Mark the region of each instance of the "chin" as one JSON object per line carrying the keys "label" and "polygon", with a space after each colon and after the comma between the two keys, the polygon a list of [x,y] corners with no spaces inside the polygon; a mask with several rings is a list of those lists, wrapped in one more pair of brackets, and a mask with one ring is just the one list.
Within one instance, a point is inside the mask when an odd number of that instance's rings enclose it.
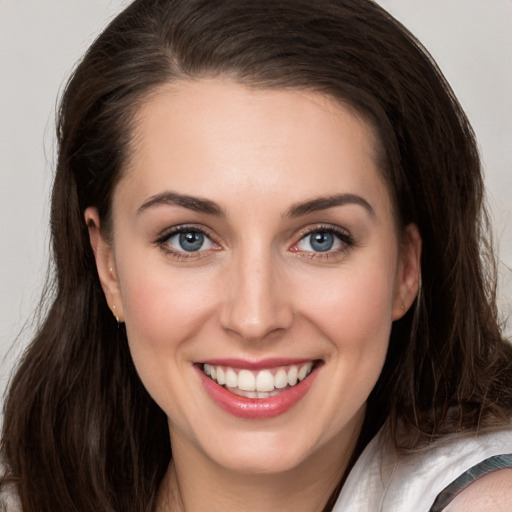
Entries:
{"label": "chin", "polygon": [[[250,440],[248,435],[238,439],[232,437],[229,443],[218,443],[219,450],[213,450],[209,455],[214,462],[227,470],[239,473],[269,475],[290,471],[298,467],[311,457],[312,446],[303,446],[297,437],[289,433],[285,436],[280,436],[275,433],[268,432],[251,436]],[[230,449],[224,449],[227,445]]]}
{"label": "chin", "polygon": [[225,469],[239,473],[258,475],[270,475],[287,472],[296,469],[305,460],[301,457],[296,455],[277,453],[270,454],[266,453],[232,453],[228,457],[218,461]]}

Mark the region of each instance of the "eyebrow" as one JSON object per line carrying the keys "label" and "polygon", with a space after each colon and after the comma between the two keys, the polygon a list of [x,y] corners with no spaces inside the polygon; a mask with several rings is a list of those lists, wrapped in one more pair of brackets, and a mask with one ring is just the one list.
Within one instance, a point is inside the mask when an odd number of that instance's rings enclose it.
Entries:
{"label": "eyebrow", "polygon": [[220,205],[213,201],[207,199],[171,192],[165,192],[151,197],[140,206],[137,211],[137,216],[152,207],[164,205],[178,206],[198,212],[221,217],[225,215],[224,211]]}
{"label": "eyebrow", "polygon": [[375,212],[371,205],[362,197],[354,194],[346,193],[316,198],[312,200],[295,204],[286,212],[284,216],[290,218],[300,217],[301,216],[331,208],[351,204],[359,205],[365,209],[373,217],[375,217]]}
{"label": "eyebrow", "polygon": [[[151,197],[138,208],[137,215],[152,207],[164,205],[178,206],[192,210],[197,212],[220,217],[226,216],[223,208],[217,203],[211,200],[172,192],[166,192]],[[374,218],[375,212],[371,205],[362,197],[354,194],[346,193],[316,198],[308,201],[295,204],[284,214],[284,218],[295,218],[319,211],[339,206],[343,206],[349,204],[355,204],[363,207]]]}

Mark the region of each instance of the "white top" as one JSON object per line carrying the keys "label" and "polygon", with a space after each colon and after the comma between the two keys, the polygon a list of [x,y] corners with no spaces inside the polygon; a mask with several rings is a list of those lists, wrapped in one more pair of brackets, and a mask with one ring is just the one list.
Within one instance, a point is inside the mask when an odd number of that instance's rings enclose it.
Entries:
{"label": "white top", "polygon": [[4,488],[0,494],[0,512],[22,512],[20,501],[16,492],[14,486],[10,485]]}
{"label": "white top", "polygon": [[[505,454],[512,454],[512,428],[498,432],[483,434],[476,437],[449,439],[441,441],[433,448],[405,456],[398,456],[384,429],[370,442],[359,458],[347,479],[334,508],[332,512],[429,512],[437,496],[460,476],[471,468],[492,457]],[[14,488],[6,488],[0,494],[0,512],[21,512],[19,501]],[[471,478],[478,478],[478,471],[474,471]],[[505,463],[512,467],[512,458]]]}
{"label": "white top", "polygon": [[488,433],[466,438],[449,438],[426,450],[403,456],[398,456],[389,438],[381,431],[368,445],[359,458],[349,475],[334,508],[334,512],[429,512],[437,496],[465,472],[489,458],[499,455],[512,454],[512,428],[498,432]]}

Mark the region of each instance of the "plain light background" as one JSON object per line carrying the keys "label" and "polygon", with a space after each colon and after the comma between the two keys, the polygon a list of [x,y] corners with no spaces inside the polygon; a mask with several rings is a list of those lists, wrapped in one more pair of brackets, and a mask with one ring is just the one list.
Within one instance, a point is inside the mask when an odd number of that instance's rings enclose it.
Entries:
{"label": "plain light background", "polygon": [[[129,2],[124,0],[0,0],[0,305],[0,397],[6,384],[9,373],[30,338],[39,299],[47,270],[49,250],[48,207],[55,155],[54,136],[54,116],[57,97],[76,62],[106,23]],[[454,89],[469,117],[478,136],[485,167],[489,202],[493,214],[500,259],[500,307],[504,318],[512,311],[512,31],[512,0],[378,0],[380,4],[406,25],[432,53]],[[506,334],[511,335],[510,322]]]}

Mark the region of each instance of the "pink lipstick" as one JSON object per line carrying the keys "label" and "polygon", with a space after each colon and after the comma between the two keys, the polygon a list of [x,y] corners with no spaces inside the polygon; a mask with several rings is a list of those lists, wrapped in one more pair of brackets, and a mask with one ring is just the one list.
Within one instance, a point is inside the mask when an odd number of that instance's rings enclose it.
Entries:
{"label": "pink lipstick", "polygon": [[269,359],[257,362],[228,359],[217,359],[196,365],[203,387],[212,400],[225,411],[237,417],[248,419],[266,419],[275,417],[285,413],[304,397],[312,385],[321,366],[321,362],[317,360],[292,359]]}

